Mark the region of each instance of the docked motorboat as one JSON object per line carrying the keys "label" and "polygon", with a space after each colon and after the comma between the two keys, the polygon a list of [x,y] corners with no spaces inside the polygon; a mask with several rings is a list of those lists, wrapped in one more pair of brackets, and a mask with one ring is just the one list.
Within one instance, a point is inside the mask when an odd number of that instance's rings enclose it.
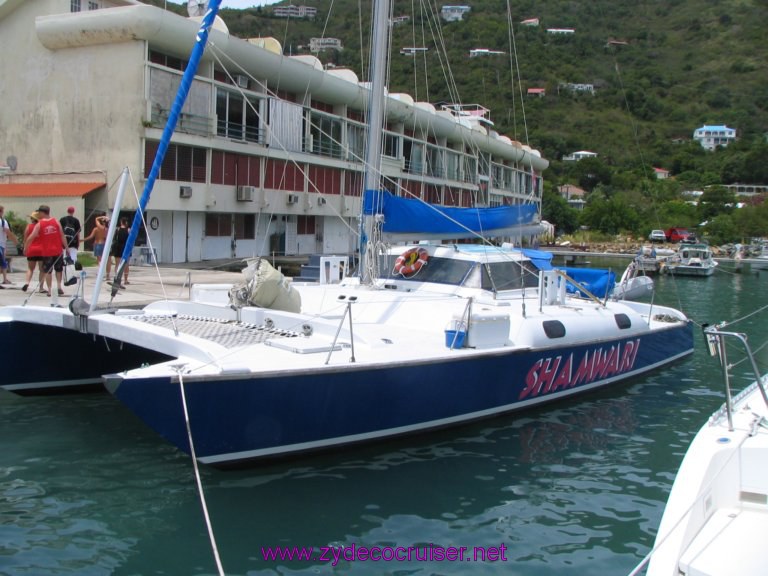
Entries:
{"label": "docked motorboat", "polygon": [[659,272],[681,276],[695,276],[699,277],[712,275],[718,265],[718,261],[714,260],[712,252],[709,246],[705,244],[681,244],[679,251],[674,255],[666,259]]}

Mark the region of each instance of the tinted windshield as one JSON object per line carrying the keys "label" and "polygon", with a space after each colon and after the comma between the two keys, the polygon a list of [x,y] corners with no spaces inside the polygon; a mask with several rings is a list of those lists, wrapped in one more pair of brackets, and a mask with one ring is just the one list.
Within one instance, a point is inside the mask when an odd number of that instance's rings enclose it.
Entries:
{"label": "tinted windshield", "polygon": [[476,262],[446,258],[430,257],[427,264],[409,278],[393,273],[394,265],[398,255],[390,255],[380,270],[380,277],[417,282],[429,282],[474,288],[480,288],[491,291],[499,291],[517,289],[524,287],[534,287],[538,285],[538,270],[528,261],[520,263],[512,261],[500,262],[484,265]]}

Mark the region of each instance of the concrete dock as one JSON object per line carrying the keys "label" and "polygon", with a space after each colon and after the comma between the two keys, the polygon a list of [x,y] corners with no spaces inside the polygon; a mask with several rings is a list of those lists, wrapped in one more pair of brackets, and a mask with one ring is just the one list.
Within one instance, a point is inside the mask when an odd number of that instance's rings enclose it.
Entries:
{"label": "concrete dock", "polygon": [[[158,268],[151,266],[134,266],[130,268],[129,283],[112,298],[111,293],[112,286],[104,282],[96,300],[100,306],[110,304],[120,307],[139,307],[160,299],[189,299],[191,284],[206,283],[226,284],[243,281],[243,275],[239,272],[224,271],[207,263],[197,263],[205,268],[172,267],[163,265]],[[11,283],[0,285],[0,306],[13,305],[58,305],[66,307],[73,296],[80,290],[84,289],[84,297],[87,302],[94,302],[94,288],[98,271],[97,267],[87,267],[83,269],[84,279],[78,277],[78,284],[63,287],[65,296],[49,295],[34,290],[38,288],[37,273],[30,284],[27,292],[22,291],[25,279],[26,259],[16,258],[8,277]],[[54,280],[54,293],[57,288]]]}

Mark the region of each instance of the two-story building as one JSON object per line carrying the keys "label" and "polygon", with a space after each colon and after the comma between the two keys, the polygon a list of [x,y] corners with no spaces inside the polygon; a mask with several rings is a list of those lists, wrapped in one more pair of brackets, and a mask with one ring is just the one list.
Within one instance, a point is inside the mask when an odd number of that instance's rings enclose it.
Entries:
{"label": "two-story building", "polygon": [[725,147],[736,139],[736,130],[723,125],[705,125],[693,131],[693,139],[699,142],[702,147],[708,150],[713,150],[719,146]]}

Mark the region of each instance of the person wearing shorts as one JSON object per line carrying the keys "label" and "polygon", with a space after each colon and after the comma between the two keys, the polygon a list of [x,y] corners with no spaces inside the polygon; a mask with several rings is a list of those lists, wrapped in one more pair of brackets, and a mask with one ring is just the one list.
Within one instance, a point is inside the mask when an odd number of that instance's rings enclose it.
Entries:
{"label": "person wearing shorts", "polygon": [[64,260],[64,252],[67,247],[67,242],[59,221],[50,216],[50,207],[42,204],[38,209],[40,219],[30,234],[28,239],[30,243],[34,243],[36,239],[40,238],[43,273],[48,293],[52,292],[52,272],[56,273],[58,295],[64,295],[62,284],[62,276]]}
{"label": "person wearing shorts", "polygon": [[94,241],[93,250],[94,258],[95,256],[99,265],[103,256],[107,233],[107,225],[109,221],[106,216],[100,216],[95,219],[95,226],[89,235],[82,240],[83,243],[90,240]]}

